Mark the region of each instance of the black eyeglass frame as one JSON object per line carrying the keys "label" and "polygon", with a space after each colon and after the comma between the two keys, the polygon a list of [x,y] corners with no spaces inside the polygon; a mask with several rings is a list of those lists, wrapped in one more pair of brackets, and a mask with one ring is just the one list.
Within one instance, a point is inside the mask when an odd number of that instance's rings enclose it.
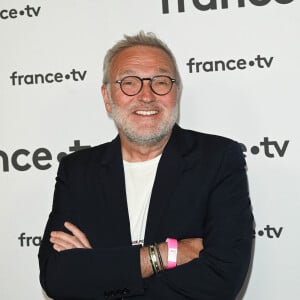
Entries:
{"label": "black eyeglass frame", "polygon": [[[131,75],[130,75],[118,80],[114,81],[114,83],[118,83],[120,86],[121,91],[126,95],[129,96],[134,96],[140,93],[143,87],[144,80],[149,80],[149,85],[151,89],[152,92],[157,95],[162,96],[167,95],[172,90],[173,84],[177,82],[176,79],[173,78],[167,75],[159,75],[153,76],[151,79],[150,77],[146,78],[141,78],[137,76]],[[122,82],[127,78],[131,77],[138,79],[139,81],[140,79],[141,85],[139,89],[136,93],[132,94],[125,93],[122,87]],[[165,77],[169,78],[171,83],[170,88],[167,93],[158,93],[153,89],[152,84],[153,80],[154,80],[160,77]]]}

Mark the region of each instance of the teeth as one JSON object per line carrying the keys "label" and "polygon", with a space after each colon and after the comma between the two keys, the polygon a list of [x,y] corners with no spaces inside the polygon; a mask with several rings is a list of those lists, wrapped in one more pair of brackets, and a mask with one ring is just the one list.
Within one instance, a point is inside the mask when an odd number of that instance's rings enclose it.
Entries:
{"label": "teeth", "polygon": [[154,115],[158,113],[159,112],[152,110],[154,111],[136,111],[135,113],[139,115],[148,115],[146,116],[150,115]]}

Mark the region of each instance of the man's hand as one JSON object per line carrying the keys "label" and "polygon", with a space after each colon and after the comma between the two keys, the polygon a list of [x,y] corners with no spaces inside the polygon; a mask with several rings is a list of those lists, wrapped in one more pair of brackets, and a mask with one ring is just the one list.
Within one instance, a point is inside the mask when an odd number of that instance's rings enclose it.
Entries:
{"label": "man's hand", "polygon": [[177,266],[188,262],[194,259],[199,257],[199,252],[203,250],[203,239],[199,238],[191,238],[187,239],[183,239],[179,241],[178,242],[177,262]]}
{"label": "man's hand", "polygon": [[70,222],[65,222],[64,225],[72,234],[68,234],[62,231],[52,231],[51,233],[50,242],[53,243],[53,247],[56,251],[60,252],[60,251],[72,249],[77,248],[81,248],[90,249],[92,248],[87,238],[83,232]]}

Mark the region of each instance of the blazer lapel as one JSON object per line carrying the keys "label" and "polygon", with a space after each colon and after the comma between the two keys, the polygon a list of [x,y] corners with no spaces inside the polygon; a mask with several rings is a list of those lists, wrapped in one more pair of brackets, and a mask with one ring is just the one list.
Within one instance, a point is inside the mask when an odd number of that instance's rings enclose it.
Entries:
{"label": "blazer lapel", "polygon": [[112,241],[116,245],[131,245],[131,239],[129,217],[126,196],[125,181],[119,136],[110,143],[105,154],[101,159],[100,174],[100,188],[103,192],[104,201],[103,206],[107,212],[107,218],[111,218],[107,222]]}
{"label": "blazer lapel", "polygon": [[185,162],[179,150],[177,135],[179,128],[176,124],[172,134],[172,135],[163,153],[159,163],[151,197],[147,220],[145,236],[145,244],[153,243],[165,238],[159,234],[159,229],[163,220],[165,212],[166,212],[175,192],[175,188],[179,182],[180,176],[185,167]]}

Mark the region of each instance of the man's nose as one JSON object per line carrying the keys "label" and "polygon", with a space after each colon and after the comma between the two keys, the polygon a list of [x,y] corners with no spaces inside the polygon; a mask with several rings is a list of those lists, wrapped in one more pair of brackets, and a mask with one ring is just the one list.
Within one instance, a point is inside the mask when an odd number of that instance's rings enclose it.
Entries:
{"label": "man's nose", "polygon": [[147,102],[151,102],[155,100],[155,94],[152,90],[150,85],[150,81],[148,80],[144,80],[142,88],[139,94],[141,100]]}

